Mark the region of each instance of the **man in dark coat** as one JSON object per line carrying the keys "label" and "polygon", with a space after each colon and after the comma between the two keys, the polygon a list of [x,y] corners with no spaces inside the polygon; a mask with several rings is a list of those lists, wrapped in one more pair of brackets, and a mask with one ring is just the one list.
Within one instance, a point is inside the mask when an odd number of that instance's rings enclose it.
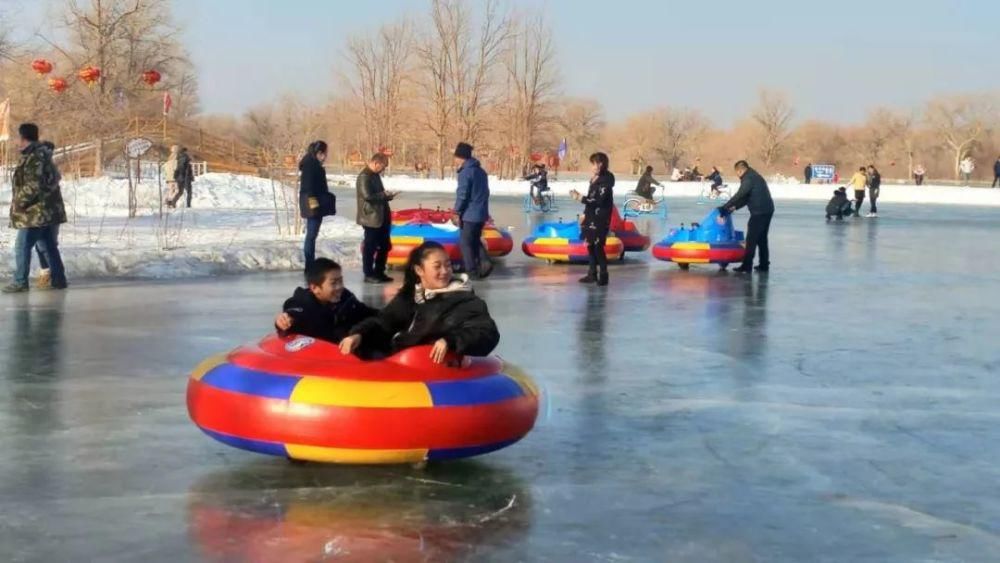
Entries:
{"label": "man in dark coat", "polygon": [[194,175],[192,162],[190,156],[187,151],[186,147],[181,147],[178,154],[176,166],[173,179],[177,185],[177,192],[174,198],[167,203],[168,207],[174,208],[182,195],[186,194],[186,207],[191,208]]}
{"label": "man in dark coat", "polygon": [[473,146],[463,142],[457,145],[454,153],[455,163],[458,168],[457,180],[456,201],[453,209],[461,228],[460,244],[465,271],[471,276],[485,278],[491,273],[493,266],[485,252],[481,240],[483,227],[489,218],[488,202],[490,193],[487,173],[482,169],[479,161],[472,156]]}
{"label": "man in dark coat", "polygon": [[291,333],[317,338],[337,344],[348,335],[351,329],[366,319],[373,317],[379,312],[357,299],[351,292],[344,287],[342,270],[339,264],[329,259],[319,258],[312,263],[305,273],[307,287],[297,287],[292,297],[285,301],[282,313],[275,319],[275,328],[280,336],[285,336]]}
{"label": "man in dark coat", "polygon": [[994,172],[994,179],[991,187],[997,187],[1000,183],[1000,158],[999,156],[995,163],[993,168]]}
{"label": "man in dark coat", "polygon": [[[719,208],[720,214],[725,215],[746,206],[751,214],[746,231],[746,252],[742,265],[734,271],[741,274],[748,274],[753,270],[766,273],[769,269],[769,255],[768,236],[769,228],[774,211],[774,204],[767,183],[761,175],[749,166],[746,161],[740,160],[733,166],[742,183],[737,193],[727,202]],[[752,269],[754,256],[759,246],[760,253],[759,265]]]}
{"label": "man in dark coat", "polygon": [[305,266],[308,270],[309,265],[315,260],[315,250],[316,242],[324,216],[335,215],[336,211],[336,204],[334,195],[330,193],[323,164],[327,155],[327,144],[323,141],[315,141],[309,145],[305,154],[299,164],[300,174],[299,204],[301,217],[306,220],[306,229],[303,249]]}
{"label": "man in dark coat", "polygon": [[804,176],[805,184],[810,184],[813,176],[813,171],[811,162],[804,168]]}
{"label": "man in dark coat", "polygon": [[654,188],[651,186],[662,186],[653,176],[653,172],[654,170],[652,166],[646,166],[645,170],[639,179],[635,191],[636,194],[648,200],[653,199]]}
{"label": "man in dark coat", "polygon": [[388,166],[388,159],[384,154],[378,153],[373,155],[366,166],[358,176],[356,184],[357,210],[356,221],[364,229],[364,239],[362,247],[362,263],[365,283],[387,283],[394,280],[385,273],[388,254],[391,249],[391,213],[389,202],[398,194],[385,191],[380,173]]}

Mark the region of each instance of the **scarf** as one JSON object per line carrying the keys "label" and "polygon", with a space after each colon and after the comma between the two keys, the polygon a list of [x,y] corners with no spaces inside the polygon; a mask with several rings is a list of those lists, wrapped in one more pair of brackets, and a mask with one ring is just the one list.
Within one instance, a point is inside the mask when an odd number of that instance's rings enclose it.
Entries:
{"label": "scarf", "polygon": [[432,290],[426,290],[418,283],[415,288],[414,300],[416,304],[421,304],[443,294],[458,292],[471,292],[472,290],[468,275],[464,274],[460,274],[452,278],[454,279],[444,288]]}

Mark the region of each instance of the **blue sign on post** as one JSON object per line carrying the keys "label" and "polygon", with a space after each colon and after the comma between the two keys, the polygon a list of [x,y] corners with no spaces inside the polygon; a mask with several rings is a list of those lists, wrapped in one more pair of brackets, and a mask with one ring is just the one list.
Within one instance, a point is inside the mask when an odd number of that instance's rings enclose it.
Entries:
{"label": "blue sign on post", "polygon": [[812,179],[818,183],[823,182],[832,183],[835,175],[835,166],[827,164],[816,164],[812,165]]}

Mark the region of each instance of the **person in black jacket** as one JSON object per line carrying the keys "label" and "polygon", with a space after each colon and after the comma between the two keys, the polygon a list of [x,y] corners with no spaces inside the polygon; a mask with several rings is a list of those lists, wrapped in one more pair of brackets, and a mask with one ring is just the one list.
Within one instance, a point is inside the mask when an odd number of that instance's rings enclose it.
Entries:
{"label": "person in black jacket", "polygon": [[880,192],[881,176],[879,172],[874,165],[869,165],[868,170],[868,183],[870,207],[870,211],[866,217],[877,217],[877,201]]}
{"label": "person in black jacket", "polygon": [[1000,158],[999,156],[995,163],[993,168],[994,172],[994,179],[991,185],[994,188],[1000,185]]}
{"label": "person in black jacket", "polygon": [[391,246],[391,213],[389,202],[395,198],[397,192],[387,192],[384,188],[380,174],[388,164],[388,157],[380,152],[372,156],[367,165],[358,176],[356,183],[357,208],[356,221],[365,230],[362,248],[362,259],[364,282],[377,284],[392,282],[393,278],[385,274],[386,263]]}
{"label": "person in black jacket", "polygon": [[531,182],[530,189],[530,194],[536,205],[540,205],[542,193],[549,191],[547,180],[547,172],[544,164],[540,163],[533,166],[533,173],[524,177],[523,179]]}
{"label": "person in black jacket", "polygon": [[168,207],[174,208],[182,196],[186,194],[186,207],[191,208],[194,175],[192,162],[186,147],[180,147],[177,157],[176,167],[173,174],[173,179],[176,183],[177,187],[177,192],[174,198],[167,203]]}
{"label": "person in black jacket", "polygon": [[813,172],[812,163],[808,163],[804,170],[804,180],[806,185],[811,184],[811,180],[813,176]]}
{"label": "person in black jacket", "polygon": [[657,181],[653,176],[653,172],[654,170],[652,166],[646,166],[645,171],[639,179],[635,191],[636,194],[648,200],[652,200],[654,191],[653,185],[661,187],[663,185]]}
{"label": "person in black jacket", "polygon": [[427,240],[410,253],[406,266],[403,286],[389,304],[376,316],[362,322],[340,343],[341,353],[348,354],[354,352],[362,345],[367,349],[380,349],[386,353],[393,353],[413,346],[432,345],[430,357],[436,363],[443,363],[449,353],[474,356],[486,356],[494,350],[499,342],[500,336],[496,325],[489,313],[486,303],[474,293],[467,275],[453,276],[450,257],[439,243]]}
{"label": "person in black jacket", "polygon": [[711,181],[711,190],[713,197],[718,197],[721,193],[720,189],[723,184],[723,179],[720,172],[717,167],[713,166],[712,171],[705,179]]}
{"label": "person in black jacket", "polygon": [[[753,268],[762,273],[769,271],[769,255],[768,236],[769,228],[774,211],[774,204],[767,183],[761,175],[749,166],[746,161],[740,160],[734,166],[737,176],[742,180],[738,192],[726,203],[718,208],[723,217],[746,205],[751,215],[746,230],[746,252],[742,265],[734,271],[741,274],[749,274]],[[760,252],[759,266],[752,268],[754,257],[759,246]]]}
{"label": "person in black jacket", "polygon": [[354,294],[345,288],[341,266],[332,260],[318,257],[307,269],[305,275],[307,288],[297,287],[292,297],[285,301],[282,311],[275,320],[275,327],[279,335],[284,337],[291,333],[317,338],[337,344],[348,335],[350,330],[359,323],[378,314],[377,310],[373,309],[357,299]]}
{"label": "person in black jacket", "polygon": [[613,187],[615,183],[615,177],[609,170],[609,158],[604,152],[597,152],[590,156],[593,174],[586,197],[574,189],[570,195],[576,200],[584,204],[584,212],[581,224],[581,234],[587,245],[589,256],[589,273],[578,281],[582,283],[596,283],[600,286],[606,286],[609,281],[605,245],[610,226],[613,204]]}
{"label": "person in black jacket", "polygon": [[327,155],[327,144],[322,140],[311,143],[299,164],[300,174],[299,207],[302,218],[306,219],[306,229],[303,249],[305,266],[307,270],[315,259],[315,250],[316,242],[324,216],[335,214],[335,198],[329,190],[325,170],[323,166]]}
{"label": "person in black jacket", "polygon": [[838,221],[842,221],[845,215],[851,215],[851,203],[847,196],[846,187],[841,187],[833,192],[833,196],[829,201],[826,207],[826,220],[829,221],[835,216]]}

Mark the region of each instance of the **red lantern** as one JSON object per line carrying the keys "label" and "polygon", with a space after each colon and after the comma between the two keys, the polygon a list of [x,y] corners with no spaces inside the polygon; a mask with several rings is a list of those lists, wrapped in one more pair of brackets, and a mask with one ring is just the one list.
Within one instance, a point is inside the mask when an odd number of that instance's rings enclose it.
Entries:
{"label": "red lantern", "polygon": [[393,149],[389,148],[383,146],[379,148],[378,152],[383,155],[387,157],[391,157],[394,153]]}
{"label": "red lantern", "polygon": [[89,86],[91,86],[99,80],[101,76],[101,70],[93,66],[89,65],[78,71],[78,77]]}
{"label": "red lantern", "polygon": [[542,153],[534,152],[530,154],[530,160],[533,162],[539,162],[543,160],[544,156]]}
{"label": "red lantern", "polygon": [[68,88],[68,84],[66,80],[62,78],[51,78],[48,82],[49,89],[57,94],[61,93]]}
{"label": "red lantern", "polygon": [[142,73],[142,79],[147,85],[151,87],[155,86],[161,79],[161,74],[155,70],[151,69]]}
{"label": "red lantern", "polygon": [[51,72],[54,66],[51,62],[44,59],[35,59],[31,64],[32,69],[38,74],[43,76]]}

